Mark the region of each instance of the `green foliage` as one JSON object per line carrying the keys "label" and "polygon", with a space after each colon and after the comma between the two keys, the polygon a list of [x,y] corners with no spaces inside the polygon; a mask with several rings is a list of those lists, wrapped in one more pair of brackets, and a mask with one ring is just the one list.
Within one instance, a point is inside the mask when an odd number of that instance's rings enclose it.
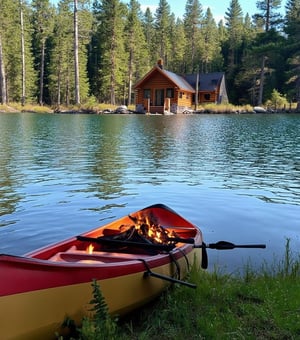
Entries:
{"label": "green foliage", "polygon": [[[214,14],[209,7],[204,15],[200,0],[186,0],[185,11],[179,19],[175,17],[167,0],[160,0],[154,14],[149,8],[143,14],[138,0],[130,0],[126,6],[121,0],[79,0],[78,5],[79,51],[79,75],[81,104],[88,103],[90,96],[103,103],[118,104],[131,103],[133,99],[133,86],[160,58],[164,59],[164,66],[171,71],[182,74],[192,73],[197,71],[206,72],[225,71],[229,96],[233,104],[251,104],[256,106],[258,100],[270,98],[272,90],[275,88],[292,101],[297,101],[300,108],[299,54],[300,0],[288,0],[283,25],[279,12],[281,0],[261,0],[257,2],[258,13],[252,18],[247,14],[243,18],[243,12],[238,0],[231,0],[225,15],[225,25],[222,21],[216,24]],[[0,34],[2,46],[0,58],[4,75],[0,81],[0,100],[5,87],[7,101],[21,101],[22,91],[22,74],[20,8],[22,3],[24,18],[26,93],[27,101],[35,100],[41,104],[70,106],[75,103],[74,26],[73,10],[74,0],[59,0],[54,7],[50,0],[18,1],[20,0],[0,0]],[[280,31],[283,26],[285,35]],[[265,63],[262,67],[263,56]]]}
{"label": "green foliage", "polygon": [[[300,292],[300,255],[292,253],[290,245],[291,239],[286,239],[285,250],[283,258],[268,264],[264,263],[259,270],[254,270],[250,262],[244,267],[242,273],[227,274],[217,268],[210,272],[201,270],[194,265],[191,270],[186,280],[197,284],[196,290],[184,286],[174,285],[165,291],[160,298],[137,312],[117,322],[109,316],[108,309],[97,282],[93,281],[93,297],[91,301],[93,316],[83,320],[82,329],[74,331],[73,335],[76,339],[89,340],[127,340],[137,339],[141,340],[182,339],[298,339],[300,334],[300,314],[299,310]],[[74,323],[70,320],[66,320],[66,325],[74,330]]]}
{"label": "green foliage", "polygon": [[300,331],[299,320],[300,316],[299,311],[300,287],[299,282],[300,274],[298,257],[291,253],[289,239],[286,244],[286,252],[283,259],[272,266],[265,265],[259,271],[254,271],[250,264],[244,269],[244,273],[236,276],[222,273],[216,269],[211,272],[205,272],[193,267],[188,280],[197,283],[197,291],[181,286],[176,286],[165,293],[157,303],[140,313],[137,319],[133,319],[127,328],[128,336],[123,335],[123,339],[137,338],[142,339],[183,339],[188,338],[211,339],[295,339],[299,337]]}
{"label": "green foliage", "polygon": [[268,107],[270,107],[275,110],[287,106],[288,102],[285,96],[281,95],[276,89],[273,89],[271,96],[271,97],[266,103]]}
{"label": "green foliage", "polygon": [[116,320],[112,319],[109,314],[108,307],[102,294],[99,286],[96,280],[93,280],[92,284],[93,292],[93,299],[89,302],[93,306],[91,310],[93,313],[93,318],[84,318],[82,324],[80,331],[80,339],[85,340],[105,340],[110,339],[112,340],[117,339],[117,327]]}

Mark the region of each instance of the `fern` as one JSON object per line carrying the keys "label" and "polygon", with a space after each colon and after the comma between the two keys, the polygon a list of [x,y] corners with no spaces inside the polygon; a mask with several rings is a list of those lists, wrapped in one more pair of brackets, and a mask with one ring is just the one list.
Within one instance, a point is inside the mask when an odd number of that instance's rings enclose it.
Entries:
{"label": "fern", "polygon": [[91,310],[89,310],[93,312],[93,317],[89,319],[90,318],[84,318],[82,324],[81,330],[80,331],[81,335],[81,339],[86,340],[91,340],[89,339],[98,340],[103,340],[110,339],[112,340],[117,339],[117,319],[112,319],[109,314],[109,310],[101,291],[99,285],[95,279],[92,283],[93,293],[93,297],[90,303],[92,306]]}

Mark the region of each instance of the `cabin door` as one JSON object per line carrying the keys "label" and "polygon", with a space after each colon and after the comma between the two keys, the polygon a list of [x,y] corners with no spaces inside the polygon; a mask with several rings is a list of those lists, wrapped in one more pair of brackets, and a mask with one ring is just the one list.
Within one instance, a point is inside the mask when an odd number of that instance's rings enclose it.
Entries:
{"label": "cabin door", "polygon": [[164,106],[164,89],[156,89],[155,92],[155,106]]}

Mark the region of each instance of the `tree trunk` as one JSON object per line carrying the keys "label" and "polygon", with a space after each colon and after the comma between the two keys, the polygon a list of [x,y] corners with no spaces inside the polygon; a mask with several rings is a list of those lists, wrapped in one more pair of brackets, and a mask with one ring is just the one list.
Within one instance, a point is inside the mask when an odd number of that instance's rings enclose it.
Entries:
{"label": "tree trunk", "polygon": [[80,93],[79,74],[79,67],[78,48],[78,10],[77,6],[78,4],[78,0],[74,0],[74,54],[75,74],[75,102],[76,104],[80,104]]}
{"label": "tree trunk", "polygon": [[296,85],[296,93],[297,107],[297,111],[300,112],[300,78],[298,78]]}
{"label": "tree trunk", "polygon": [[25,48],[24,33],[24,29],[23,10],[23,4],[22,0],[20,0],[20,15],[21,35],[21,49],[22,69],[22,86],[21,105],[23,106],[25,105],[26,89],[25,90],[26,84],[26,79],[25,60]]}
{"label": "tree trunk", "polygon": [[265,63],[266,57],[264,56],[263,55],[262,60],[260,75],[260,81],[259,90],[258,103],[257,101],[258,106],[260,106],[262,105],[263,97],[264,84],[265,74]]}
{"label": "tree trunk", "polygon": [[7,104],[7,98],[6,91],[7,93],[6,86],[6,79],[4,62],[3,58],[2,41],[1,34],[0,37],[0,90],[1,104]]}
{"label": "tree trunk", "polygon": [[128,105],[131,105],[132,88],[132,84],[133,68],[133,52],[131,49],[130,53],[129,68],[129,76],[128,93]]}
{"label": "tree trunk", "polygon": [[39,101],[39,105],[42,106],[43,104],[43,98],[44,80],[44,71],[45,53],[45,40],[43,37],[42,41],[41,58],[40,75],[40,88]]}

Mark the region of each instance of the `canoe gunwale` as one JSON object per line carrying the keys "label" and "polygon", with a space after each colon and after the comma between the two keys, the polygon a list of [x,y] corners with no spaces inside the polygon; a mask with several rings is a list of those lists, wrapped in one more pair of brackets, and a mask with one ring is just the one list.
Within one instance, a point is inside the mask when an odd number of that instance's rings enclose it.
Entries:
{"label": "canoe gunwale", "polygon": [[[30,335],[37,334],[36,339],[48,339],[57,330],[65,315],[80,321],[89,309],[89,303],[92,298],[92,281],[97,280],[109,308],[109,313],[122,315],[152,300],[156,297],[166,288],[173,283],[180,283],[195,288],[193,284],[181,281],[193,264],[201,264],[201,250],[193,246],[197,244],[202,244],[202,233],[197,227],[164,205],[156,204],[131,214],[133,216],[140,214],[156,214],[160,223],[180,233],[180,237],[193,238],[194,243],[178,242],[173,250],[150,254],[130,252],[110,252],[99,247],[91,254],[86,253],[87,242],[83,243],[74,237],[59,242],[36,250],[22,256],[5,254],[0,254],[0,270],[5,273],[5,280],[0,281],[0,311],[4,311],[0,319],[0,327],[4,337],[22,339],[26,336],[33,339]],[[102,235],[104,228],[115,228],[122,223],[128,223],[131,219],[127,216],[80,235],[88,237],[98,237]]]}

